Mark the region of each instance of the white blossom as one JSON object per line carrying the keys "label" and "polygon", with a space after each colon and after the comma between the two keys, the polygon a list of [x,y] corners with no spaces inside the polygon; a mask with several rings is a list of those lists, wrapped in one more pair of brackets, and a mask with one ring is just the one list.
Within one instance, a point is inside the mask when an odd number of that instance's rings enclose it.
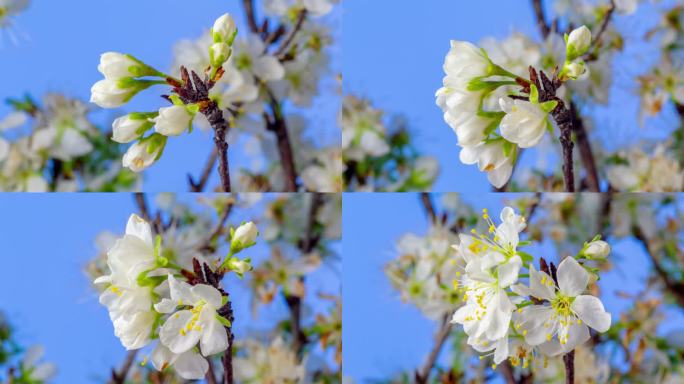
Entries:
{"label": "white blossom", "polygon": [[120,338],[123,345],[129,350],[142,348],[150,342],[150,337],[155,316],[152,306],[152,288],[138,285],[138,278],[142,274],[155,268],[155,254],[151,228],[145,220],[134,214],[128,220],[124,237],[117,240],[114,245],[107,253],[107,265],[111,274],[96,278],[94,284],[106,284],[106,288],[100,296],[100,303],[108,308],[110,316],[115,328],[115,335]]}
{"label": "white blossom", "polygon": [[516,144],[522,148],[528,148],[537,145],[541,140],[550,123],[548,119],[548,113],[538,104],[522,100],[513,100],[501,98],[500,101],[501,108],[506,114],[503,118],[500,125],[502,136],[507,140]]}
{"label": "white blossom", "polygon": [[558,287],[550,276],[542,271],[538,271],[530,264],[530,281],[529,294],[539,299],[548,301],[549,305],[531,305],[521,309],[519,318],[515,326],[525,337],[525,341],[531,345],[538,345],[549,355],[553,356],[566,353],[587,341],[590,337],[588,326],[600,332],[606,332],[611,326],[611,314],[606,312],[599,298],[584,293],[590,280],[590,274],[572,257],[566,257],[560,264],[557,271]]}
{"label": "white blossom", "polygon": [[[190,351],[198,343],[203,356],[210,356],[225,351],[228,346],[227,335],[222,323],[217,319],[218,315],[217,311],[222,305],[222,294],[215,288],[205,284],[191,286],[185,282],[177,280],[170,274],[168,278],[170,293],[170,298],[165,298],[159,303],[154,305],[155,310],[161,313],[172,313],[161,328],[159,336],[162,343],[173,353],[180,354]],[[178,306],[186,306],[190,308],[174,312]]]}
{"label": "white blossom", "polygon": [[174,105],[169,107],[163,107],[159,109],[159,115],[153,119],[150,120],[154,122],[156,132],[165,136],[176,136],[181,135],[184,131],[189,130],[195,113],[191,113],[186,105]]}
{"label": "white blossom", "polygon": [[513,169],[513,165],[512,156],[507,156],[504,149],[502,142],[498,141],[474,146],[465,146],[461,149],[459,157],[461,162],[465,164],[478,164],[480,171],[487,172],[487,176],[490,183],[497,188],[503,187],[507,183],[511,176]]}

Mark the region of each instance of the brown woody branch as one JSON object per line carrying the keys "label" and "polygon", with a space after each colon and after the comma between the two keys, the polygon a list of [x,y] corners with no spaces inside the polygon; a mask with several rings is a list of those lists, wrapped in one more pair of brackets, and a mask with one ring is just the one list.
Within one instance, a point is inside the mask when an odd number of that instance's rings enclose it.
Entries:
{"label": "brown woody branch", "polygon": [[181,75],[181,82],[171,79],[166,79],[173,87],[173,92],[178,95],[184,104],[197,104],[201,113],[207,118],[214,131],[214,141],[218,155],[219,165],[218,169],[221,180],[221,184],[223,192],[231,192],[228,158],[228,145],[226,141],[226,136],[230,126],[229,122],[225,117],[223,112],[219,107],[217,103],[209,97],[209,92],[224,73],[221,67],[211,79],[207,74],[202,78],[194,71],[189,72],[183,65],[180,69]]}
{"label": "brown woody branch", "polygon": [[[587,185],[589,190],[593,192],[600,192],[599,187],[599,179],[595,160],[586,129],[574,103],[570,102],[570,108],[574,121],[573,128],[577,142],[582,163],[587,172]],[[550,34],[551,28],[547,20],[544,12],[542,0],[531,0],[534,11],[538,28],[544,39]],[[614,0],[611,0],[611,6],[605,18],[599,31],[593,41],[592,46],[598,43],[608,24],[611,18],[615,8]],[[564,150],[564,159],[566,154]]]}
{"label": "brown woody branch", "polygon": [[588,60],[593,60],[598,57],[594,51],[598,48],[601,41],[603,35],[607,29],[608,24],[609,24],[616,9],[616,5],[614,0],[610,0],[610,5],[603,19],[598,31],[595,35],[590,46],[587,51],[584,57]]}
{"label": "brown woody branch", "polygon": [[135,358],[137,354],[137,350],[133,350],[128,352],[125,360],[118,372],[112,369],[112,376],[109,382],[111,384],[124,384],[129,372],[133,365]]}
{"label": "brown woody branch", "polygon": [[288,35],[283,41],[279,48],[278,48],[274,54],[274,56],[278,57],[281,61],[285,59],[285,55],[286,55],[297,34],[301,29],[305,21],[308,14],[307,9],[302,9],[299,13],[295,22],[294,26]]}
{"label": "brown woody branch", "polygon": [[430,194],[426,192],[420,193],[421,202],[425,211],[425,212],[429,219],[432,224],[437,223],[437,214],[433,205]]}
{"label": "brown woody branch", "polygon": [[190,187],[191,192],[202,192],[205,188],[214,167],[218,158],[218,153],[216,148],[213,148],[211,153],[209,157],[206,162],[199,180],[195,181],[191,175],[188,175],[188,180]]}
{"label": "brown woody branch", "polygon": [[[291,330],[293,338],[292,347],[298,358],[302,359],[303,350],[308,340],[302,329],[302,298],[294,295],[285,295],[285,300],[288,306],[290,312]],[[310,253],[317,245],[320,240],[320,236],[316,231],[316,220],[318,212],[324,201],[324,195],[319,193],[311,193],[311,203],[304,236],[299,242],[298,246],[302,254]],[[301,278],[302,284],[305,279]]]}
{"label": "brown woody branch", "polygon": [[574,129],[574,121],[572,113],[565,105],[564,101],[556,96],[556,91],[562,86],[562,82],[555,73],[551,80],[543,71],[537,72],[532,66],[529,69],[531,83],[535,85],[539,91],[539,102],[556,101],[558,105],[550,112],[559,128],[560,132],[559,139],[562,147],[563,157],[563,173],[566,192],[575,192],[575,186],[574,175],[573,152],[574,144],[572,140],[572,133]]}
{"label": "brown woody branch", "polygon": [[565,368],[566,377],[565,384],[574,384],[575,370],[574,364],[575,350],[573,350],[564,355],[563,356],[563,360]]}
{"label": "brown woody branch", "polygon": [[421,384],[428,383],[430,373],[434,367],[441,351],[452,330],[453,325],[450,321],[448,315],[446,315],[443,320],[439,330],[438,331],[435,336],[435,342],[431,351],[430,352],[426,361],[422,368],[416,373],[415,378],[416,383]]}

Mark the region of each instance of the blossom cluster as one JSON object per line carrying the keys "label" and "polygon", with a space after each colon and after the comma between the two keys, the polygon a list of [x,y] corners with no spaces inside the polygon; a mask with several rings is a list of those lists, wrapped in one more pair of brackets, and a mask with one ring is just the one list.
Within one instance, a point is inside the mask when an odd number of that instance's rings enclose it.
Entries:
{"label": "blossom cluster", "polygon": [[22,99],[11,99],[10,103],[14,110],[0,121],[0,191],[21,191],[40,192],[53,191],[68,192],[81,190],[94,191],[122,191],[136,189],[138,182],[137,176],[119,166],[115,160],[120,156],[118,145],[109,142],[105,135],[89,118],[90,109],[83,102],[57,94],[47,94],[41,104],[27,96]]}
{"label": "blossom cluster", "polygon": [[[49,382],[56,375],[57,371],[55,364],[41,361],[45,352],[45,348],[41,345],[35,345],[25,349],[21,348],[15,337],[14,330],[4,315],[0,312],[0,370],[4,371],[6,367],[9,371],[8,375],[10,381],[18,383],[24,383],[41,384]],[[4,376],[0,373],[0,379]]]}
{"label": "blossom cluster", "polygon": [[[173,366],[178,375],[186,379],[201,379],[209,368],[206,358],[223,352],[228,348],[228,334],[225,328],[231,327],[229,299],[215,280],[231,270],[240,276],[251,269],[250,258],[239,260],[237,254],[255,243],[258,228],[250,221],[231,231],[230,252],[222,261],[210,264],[203,263],[203,270],[194,269],[194,274],[180,266],[175,253],[164,249],[161,235],[154,236],[151,225],[137,215],[131,215],[127,223],[125,235],[116,240],[106,255],[108,274],[95,278],[94,283],[103,286],[100,296],[100,303],[108,308],[116,335],[127,350],[137,350],[156,342],[150,357],[153,366],[160,371]],[[212,278],[203,277],[196,274],[212,274]]]}
{"label": "blossom cluster", "polygon": [[[173,106],[160,108],[157,112],[134,112],[116,119],[113,123],[112,140],[121,143],[130,143],[135,141],[123,157],[122,165],[136,172],[146,169],[162,156],[168,136],[177,136],[192,129],[192,121],[201,108],[200,103],[186,103],[177,95],[168,96]],[[101,55],[98,69],[105,78],[93,85],[91,91],[91,101],[103,108],[118,108],[130,101],[136,94],[154,85],[171,84],[182,84],[182,80],[176,79],[148,65],[131,55],[114,52],[108,52]],[[211,79],[217,79],[221,75],[219,70],[232,54],[232,45],[237,33],[235,23],[230,15],[226,14],[216,20],[211,33],[213,43],[207,48],[210,57]],[[145,136],[152,128],[154,132]]]}
{"label": "blossom cluster", "polygon": [[[436,93],[437,104],[444,113],[444,119],[456,133],[461,150],[459,159],[466,164],[478,164],[479,169],[487,173],[489,181],[496,187],[501,187],[509,181],[519,148],[535,147],[543,137],[545,132],[553,129],[549,114],[559,103],[555,100],[540,100],[536,86],[493,61],[484,49],[463,41],[452,41],[450,50],[446,57],[443,68],[446,74],[441,88]],[[585,25],[566,35],[565,63],[558,77],[563,80],[576,79],[585,72],[585,66],[581,58],[589,49],[591,42],[591,33]],[[529,87],[529,95],[513,99],[508,98],[506,93],[502,95],[498,88],[516,85]],[[508,92],[510,88],[503,88],[504,92]]]}
{"label": "blossom cluster", "polygon": [[[236,22],[227,14],[217,19],[212,29],[196,40],[183,40],[174,47],[174,59],[170,74],[162,73],[130,55],[110,52],[102,55],[99,69],[106,78],[93,86],[91,101],[105,108],[115,108],[127,103],[135,94],[153,85],[170,85],[176,91],[188,81],[196,83],[194,78],[184,80],[182,68],[205,77],[206,99],[214,103],[229,125],[225,139],[229,145],[244,137],[244,154],[253,158],[235,179],[245,191],[282,190],[291,176],[282,162],[293,163],[295,177],[299,175],[306,190],[336,192],[342,191],[341,174],[342,163],[338,145],[318,146],[306,132],[307,122],[298,114],[285,112],[286,102],[302,108],[311,107],[320,90],[319,84],[331,72],[328,48],[332,43],[332,33],[318,19],[330,13],[337,1],[330,0],[284,1],[264,1],[265,14],[281,25],[274,31],[257,31],[250,27],[238,35]],[[154,112],[134,112],[119,118],[113,124],[113,140],[123,143],[134,143],[123,158],[124,166],[139,172],[151,166],[162,156],[168,137],[190,132],[194,125],[204,129],[212,125],[203,102],[190,102],[174,93],[168,99],[173,105]]]}
{"label": "blossom cluster", "polygon": [[429,156],[420,156],[411,143],[412,139],[402,118],[394,118],[389,127],[384,121],[383,111],[372,106],[371,101],[348,95],[344,98],[340,118],[340,124],[342,131],[342,151],[344,166],[340,173],[344,175],[345,188],[360,191],[388,191],[429,190],[436,179],[439,169],[436,159]]}
{"label": "blossom cluster", "polygon": [[[520,238],[527,224],[525,218],[519,215],[509,206],[501,211],[499,226],[494,224],[485,209],[483,216],[488,226],[487,234],[460,234],[458,244],[454,245],[455,257],[452,261],[457,267],[452,287],[463,295],[463,305],[454,313],[451,322],[461,324],[470,344],[476,351],[493,355],[494,365],[500,364],[508,358],[513,366],[528,368],[535,358],[541,357],[545,359],[566,354],[585,343],[590,337],[589,327],[600,332],[607,332],[611,325],[611,316],[605,309],[600,299],[587,293],[588,286],[598,278],[594,269],[589,267],[589,261],[606,259],[611,247],[598,236],[586,243],[576,255],[564,258],[557,268],[552,264],[548,266],[542,258],[539,271],[533,264],[533,256],[519,249],[530,244]],[[520,282],[524,275],[528,280],[527,285]]]}
{"label": "blossom cluster", "polygon": [[670,156],[664,144],[656,147],[652,155],[648,155],[641,149],[637,147],[624,151],[619,152],[610,158],[607,170],[607,177],[611,186],[620,191],[659,192],[676,192],[684,190],[684,171],[678,159]]}

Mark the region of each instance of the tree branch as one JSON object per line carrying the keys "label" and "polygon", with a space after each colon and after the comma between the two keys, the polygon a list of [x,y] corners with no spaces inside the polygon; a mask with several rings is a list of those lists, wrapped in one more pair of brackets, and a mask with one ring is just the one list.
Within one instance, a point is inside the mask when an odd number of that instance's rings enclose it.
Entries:
{"label": "tree branch", "polygon": [[229,128],[229,124],[225,119],[222,112],[214,101],[210,101],[205,109],[200,111],[206,116],[214,130],[214,135],[215,149],[219,156],[219,164],[218,168],[223,192],[231,192],[230,178],[228,162],[228,145],[226,139],[226,135]]}
{"label": "tree branch", "polygon": [[531,2],[533,7],[538,27],[538,28],[544,39],[546,39],[550,32],[550,28],[548,23],[546,19],[543,7],[542,0],[532,0]]}
{"label": "tree branch", "polygon": [[610,0],[610,5],[599,28],[599,31],[595,35],[590,46],[585,55],[586,60],[592,60],[597,57],[597,56],[593,50],[597,49],[603,35],[607,29],[607,27],[611,20],[613,15],[616,8],[615,0]]}
{"label": "tree branch", "polygon": [[551,80],[543,71],[537,72],[534,68],[529,66],[530,82],[535,85],[539,93],[539,102],[556,101],[558,105],[550,112],[560,130],[560,135],[559,139],[562,147],[563,157],[563,173],[566,192],[575,192],[574,174],[573,153],[574,144],[572,140],[573,125],[574,121],[573,116],[570,111],[565,105],[564,101],[556,96],[556,92],[563,83],[555,74]]}
{"label": "tree branch", "polygon": [[128,351],[126,358],[122,366],[118,372],[112,369],[112,377],[109,383],[112,384],[124,384],[130,370],[133,365],[136,356],[138,351],[137,350]]}
{"label": "tree branch", "polygon": [[[312,251],[316,246],[320,240],[320,236],[315,233],[316,225],[316,220],[318,212],[324,201],[324,194],[316,193],[309,194],[311,198],[305,233],[303,237],[299,242],[299,248],[303,255]],[[302,303],[302,298],[294,295],[285,295],[286,302],[290,311],[291,325],[291,330],[293,337],[292,347],[299,359],[301,359],[304,347],[308,340],[302,329],[301,321]],[[302,284],[305,279],[301,278]]]}
{"label": "tree branch", "polygon": [[299,13],[292,29],[288,35],[283,41],[279,47],[273,55],[277,57],[282,61],[287,52],[295,38],[297,34],[301,29],[305,21],[308,14],[307,9],[302,9]]}
{"label": "tree branch", "polygon": [[256,21],[256,16],[255,16],[253,0],[243,0],[243,8],[245,12],[246,17],[248,26],[250,30],[250,32],[254,33],[258,33],[259,28]]}
{"label": "tree branch", "polygon": [[191,175],[188,175],[188,179],[190,186],[191,192],[202,192],[205,188],[214,167],[218,158],[218,153],[216,147],[214,147],[211,152],[209,157],[206,162],[201,175],[199,181],[195,182],[195,181]]}
{"label": "tree branch", "polygon": [[599,178],[595,160],[588,137],[588,135],[582,119],[573,101],[570,104],[570,108],[573,118],[573,126],[581,160],[584,167],[587,173],[587,185],[590,192],[600,192]]}
{"label": "tree branch", "polygon": [[216,380],[213,364],[211,358],[207,358],[207,363],[208,361],[209,368],[205,376],[206,382],[207,380],[207,384],[217,384],[217,378]]}
{"label": "tree branch", "polygon": [[429,193],[425,192],[420,193],[420,198],[425,212],[429,219],[431,224],[437,223],[437,215]]}
{"label": "tree branch", "polygon": [[447,314],[444,318],[439,330],[438,331],[435,336],[435,344],[430,352],[426,361],[422,368],[419,372],[416,372],[416,382],[420,384],[428,383],[430,373],[434,367],[441,351],[450,333],[453,326],[449,320],[449,316]]}
{"label": "tree branch", "polygon": [[[233,348],[234,336],[231,328],[225,327],[226,332],[228,337],[228,347],[224,353],[222,357],[223,373],[223,384],[233,384],[234,381],[233,376],[233,364],[232,360]],[[229,299],[226,304],[222,309],[226,311],[220,314],[225,318],[233,325],[234,320],[234,316],[230,299]]]}
{"label": "tree branch", "polygon": [[563,360],[565,368],[566,377],[565,384],[574,384],[575,380],[574,379],[575,373],[574,362],[575,350],[573,350],[563,356]]}
{"label": "tree branch", "polygon": [[286,122],[282,114],[280,105],[273,95],[270,95],[273,121],[267,121],[267,129],[275,133],[281,162],[285,178],[285,192],[297,192],[297,185],[296,181],[297,177],[295,166],[293,153],[288,131]]}

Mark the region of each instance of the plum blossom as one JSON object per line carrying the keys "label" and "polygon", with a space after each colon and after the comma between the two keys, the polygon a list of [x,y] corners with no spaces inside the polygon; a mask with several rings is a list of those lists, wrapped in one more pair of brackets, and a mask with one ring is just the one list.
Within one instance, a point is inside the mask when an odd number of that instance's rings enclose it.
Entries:
{"label": "plum blossom", "polygon": [[115,329],[115,335],[120,338],[123,345],[129,350],[142,348],[150,342],[150,336],[155,318],[155,314],[152,309],[153,299],[153,288],[139,285],[139,276],[154,269],[156,259],[154,242],[150,225],[134,213],[128,220],[124,237],[118,239],[107,253],[107,263],[109,274],[96,278],[94,284],[105,284],[105,288],[100,297],[100,303],[107,307]]}
{"label": "plum blossom", "polygon": [[[159,336],[162,344],[175,354],[181,354],[189,351],[199,343],[201,353],[205,356],[210,356],[225,351],[228,346],[227,335],[222,323],[218,318],[217,310],[223,305],[221,293],[214,287],[202,284],[192,286],[169,275],[168,279],[170,292],[170,298],[165,298],[153,306],[160,313],[172,313],[161,328]],[[190,308],[179,311],[175,311],[178,306]]]}
{"label": "plum blossom", "polygon": [[530,284],[529,289],[522,289],[538,299],[543,300],[548,304],[526,306],[519,311],[519,317],[515,326],[525,337],[525,341],[531,345],[537,345],[549,355],[553,356],[566,353],[587,341],[590,337],[588,326],[599,332],[606,332],[611,326],[611,316],[605,309],[599,298],[583,294],[586,290],[590,280],[590,274],[572,257],[566,257],[559,265],[557,273],[557,283],[545,272],[537,270],[530,264]]}

